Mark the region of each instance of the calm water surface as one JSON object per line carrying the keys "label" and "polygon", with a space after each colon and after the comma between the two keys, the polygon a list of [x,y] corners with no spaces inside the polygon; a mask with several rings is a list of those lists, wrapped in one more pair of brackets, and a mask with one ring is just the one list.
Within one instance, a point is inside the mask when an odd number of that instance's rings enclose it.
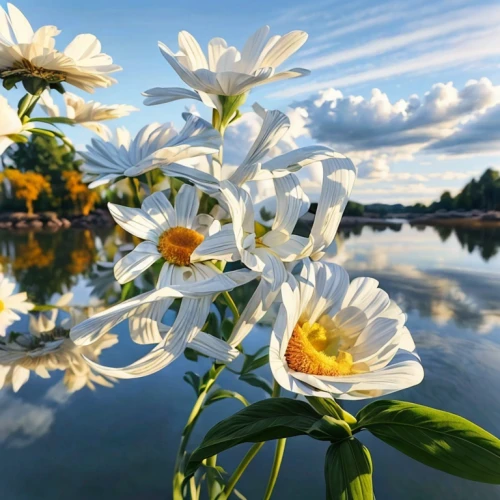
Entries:
{"label": "calm water surface", "polygon": [[[202,374],[208,367],[207,360],[195,363],[183,358],[149,378],[118,382],[113,388],[83,389],[70,394],[63,384],[61,372],[52,372],[50,380],[32,376],[16,395],[8,388],[0,392],[0,462],[2,466],[0,498],[7,500],[40,499],[170,499],[171,472],[181,431],[194,400],[194,391],[181,379],[188,369]],[[500,239],[498,231],[442,228],[415,228],[404,224],[400,228],[377,230],[367,227],[342,232],[336,243],[337,251],[332,260],[345,266],[352,277],[367,275],[378,279],[384,289],[408,312],[408,325],[413,334],[426,372],[424,383],[394,396],[461,414],[500,437],[500,257],[497,253]],[[70,289],[75,293],[74,303],[83,306],[99,303],[95,294],[114,301],[117,292],[102,271],[97,282],[93,271],[96,259],[112,259],[115,249],[123,243],[116,234],[73,230],[54,234],[17,234],[0,231],[0,264],[37,303],[49,302]],[[420,465],[364,433],[359,436],[373,454],[376,499],[500,499],[500,488],[458,479]],[[324,499],[323,462],[327,444],[303,438],[288,439],[282,470],[273,499]],[[239,489],[249,500],[262,498],[275,445],[267,444],[239,482]],[[120,343],[102,352],[100,363],[121,367],[145,352],[129,340],[124,324],[116,330]],[[209,406],[192,438],[195,444],[214,423],[240,409],[240,404],[230,400]],[[219,380],[222,387],[240,390],[251,402],[263,398],[264,392],[238,382],[233,374],[225,372]],[[263,324],[247,340],[247,349],[251,352],[268,341],[269,325]],[[224,453],[219,462],[230,472],[247,449],[243,446]],[[356,411],[361,404],[347,404],[347,410]],[[15,329],[27,329],[25,318]],[[270,373],[263,368],[261,375],[270,379]]]}

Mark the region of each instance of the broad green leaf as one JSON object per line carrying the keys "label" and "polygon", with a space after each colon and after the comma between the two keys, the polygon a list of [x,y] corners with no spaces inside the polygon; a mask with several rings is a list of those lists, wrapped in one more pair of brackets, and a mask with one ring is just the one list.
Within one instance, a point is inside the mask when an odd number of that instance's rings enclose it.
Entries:
{"label": "broad green leaf", "polygon": [[372,477],[372,463],[369,451],[361,442],[354,438],[352,438],[331,445],[327,452],[325,460],[325,478],[327,494],[326,495],[327,500],[374,500]]}
{"label": "broad green leaf", "polygon": [[328,415],[338,419],[344,420],[346,422],[351,425],[356,423],[357,421],[355,417],[343,409],[336,401],[332,399],[308,396],[306,398],[310,404],[314,407],[317,412],[323,415]]}
{"label": "broad green leaf", "polygon": [[262,389],[270,395],[272,395],[272,388],[268,381],[262,377],[259,376],[253,373],[245,373],[239,377],[239,379],[251,385]]}
{"label": "broad green leaf", "polygon": [[429,466],[466,479],[493,484],[500,484],[500,440],[480,427],[465,419],[454,414],[412,403],[388,400],[374,402],[360,411],[357,416],[358,420],[357,429],[365,428],[377,437],[412,458]]}
{"label": "broad green leaf", "polygon": [[201,462],[205,459],[242,443],[254,443],[306,434],[309,430],[321,417],[306,403],[286,398],[272,398],[255,403],[216,424],[207,434],[200,445],[191,456],[188,468],[188,475],[194,473]]}
{"label": "broad green leaf", "polygon": [[249,406],[250,404],[242,395],[236,392],[228,390],[222,389],[217,389],[209,394],[205,402],[205,407],[221,400],[231,398],[236,399],[241,402],[245,406]]}

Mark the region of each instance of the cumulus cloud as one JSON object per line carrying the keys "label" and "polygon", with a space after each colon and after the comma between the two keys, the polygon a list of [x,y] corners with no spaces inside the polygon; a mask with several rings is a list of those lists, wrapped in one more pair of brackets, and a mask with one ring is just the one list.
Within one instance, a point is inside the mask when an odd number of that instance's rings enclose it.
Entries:
{"label": "cumulus cloud", "polygon": [[434,153],[441,153],[447,155],[472,155],[498,153],[500,150],[500,104],[489,109],[483,114],[475,117],[456,130],[453,134],[438,141],[433,142],[425,148],[426,151]]}
{"label": "cumulus cloud", "polygon": [[[435,84],[422,98],[416,95],[393,102],[380,89],[373,89],[369,99],[359,96],[344,96],[341,91],[334,89],[323,91],[303,101],[294,103],[293,107],[307,114],[306,126],[310,135],[315,141],[330,144],[358,160],[361,177],[384,178],[389,174],[389,163],[402,159],[409,159],[419,152],[433,151],[434,144],[443,146],[437,151],[446,151],[446,145],[456,134],[464,134],[475,127],[491,128],[500,115],[500,86],[495,86],[487,77],[479,80],[471,80],[459,91],[452,82]],[[496,137],[500,139],[500,134],[497,127]],[[491,140],[490,145],[494,147],[495,141]],[[471,134],[470,143],[474,142]]]}

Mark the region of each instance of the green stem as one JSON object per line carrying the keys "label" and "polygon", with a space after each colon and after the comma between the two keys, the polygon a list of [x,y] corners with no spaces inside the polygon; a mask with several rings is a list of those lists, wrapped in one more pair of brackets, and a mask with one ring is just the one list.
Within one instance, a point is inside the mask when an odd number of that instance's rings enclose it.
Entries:
{"label": "green stem", "polygon": [[218,496],[221,491],[220,484],[216,481],[215,477],[217,473],[213,468],[215,468],[217,463],[217,455],[207,458],[206,462],[208,467],[207,470],[207,480],[208,496],[210,499],[214,499]]}
{"label": "green stem", "polygon": [[183,431],[176,459],[174,470],[173,496],[174,500],[182,500],[183,498],[181,488],[182,483],[185,477],[184,473],[181,469],[182,462],[186,451],[189,440],[197,420],[201,414],[206,397],[216,380],[225,367],[225,365],[216,365],[213,376],[207,381],[204,389],[199,395],[193,407]]}
{"label": "green stem", "polygon": [[40,92],[34,95],[27,93],[25,96],[20,102],[18,110],[18,115],[21,120],[25,117],[29,118],[30,115],[39,99],[43,90],[43,88]]}
{"label": "green stem", "polygon": [[226,291],[222,293],[223,296],[233,315],[235,323],[239,320],[240,316],[238,309],[236,305],[229,292]]}
{"label": "green stem", "polygon": [[[278,477],[284,453],[286,444],[286,439],[284,438],[277,441],[273,463],[268,483],[264,497],[264,500],[270,500],[272,494]],[[281,387],[275,380],[273,386],[272,397],[279,397],[281,391]]]}
{"label": "green stem", "polygon": [[151,172],[146,172],[146,177],[148,185],[150,190],[150,194],[154,193],[153,192],[153,183],[152,176]]}
{"label": "green stem", "polygon": [[247,453],[235,471],[230,478],[224,490],[217,500],[226,500],[230,495],[234,489],[238,481],[247,467],[260,450],[265,443],[261,442],[253,445]]}
{"label": "green stem", "polygon": [[139,189],[136,182],[136,179],[129,177],[129,182],[131,186],[133,194],[134,202],[134,203],[137,208],[141,208],[141,201],[139,191]]}

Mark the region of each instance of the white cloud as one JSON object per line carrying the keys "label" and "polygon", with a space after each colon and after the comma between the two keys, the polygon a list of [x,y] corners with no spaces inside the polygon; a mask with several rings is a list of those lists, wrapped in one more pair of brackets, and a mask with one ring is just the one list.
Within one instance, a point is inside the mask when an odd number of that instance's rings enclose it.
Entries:
{"label": "white cloud", "polygon": [[[412,94],[407,100],[401,99],[392,103],[388,96],[379,89],[373,89],[369,99],[359,96],[345,96],[338,89],[328,89],[293,105],[307,115],[306,127],[314,141],[329,144],[352,157],[359,165],[360,177],[377,178],[387,177],[390,171],[389,164],[395,161],[412,159],[415,154],[426,152],[434,153],[446,151],[446,143],[452,141],[455,134],[465,135],[467,131],[477,128],[483,133],[469,133],[468,147],[476,135],[480,143],[488,142],[493,148],[500,138],[500,86],[495,86],[487,77],[479,80],[471,80],[459,91],[452,82],[435,84],[422,98]],[[486,127],[493,129],[496,123],[496,130],[486,135]]]}
{"label": "white cloud", "polygon": [[6,443],[13,447],[23,447],[40,438],[48,433],[55,419],[54,410],[45,406],[32,404],[11,396],[7,392],[0,394],[0,443]]}

